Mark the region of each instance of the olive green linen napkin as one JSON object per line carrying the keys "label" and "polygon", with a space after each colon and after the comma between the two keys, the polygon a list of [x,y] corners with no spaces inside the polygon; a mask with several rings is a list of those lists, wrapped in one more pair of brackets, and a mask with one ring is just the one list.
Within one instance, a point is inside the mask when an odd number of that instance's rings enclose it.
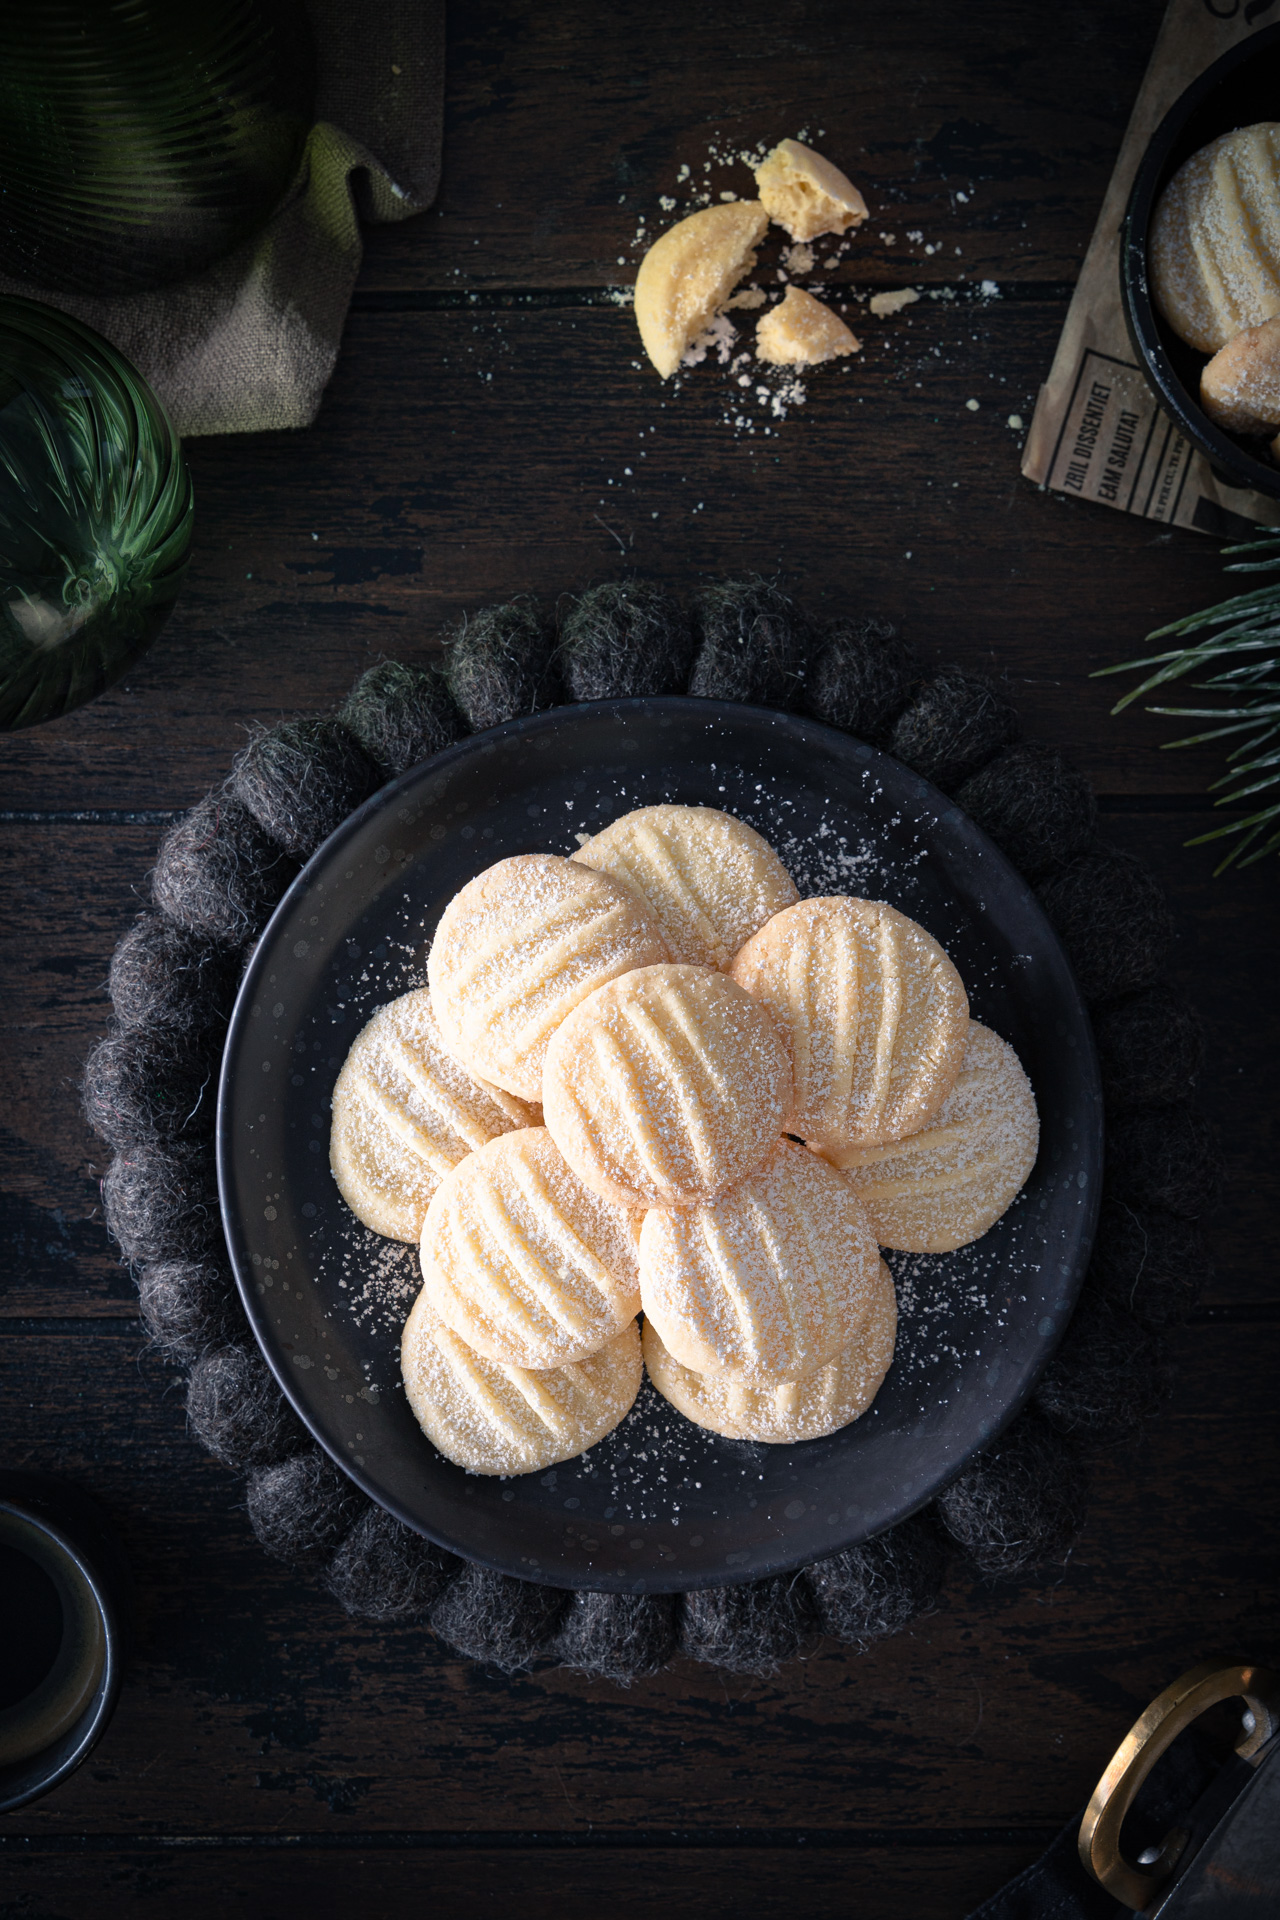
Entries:
{"label": "olive green linen napkin", "polygon": [[44,300],[91,324],[132,360],[160,395],[180,435],[191,436],[303,427],[313,420],[334,367],[362,253],[360,219],[395,222],[430,206],[438,187],[443,119],[444,0],[378,0],[378,4],[354,8],[348,0],[307,0],[316,47],[318,75],[316,117],[300,168],[288,194],[263,231],[194,279],[152,292],[107,298],[51,294],[1,275],[0,290]]}

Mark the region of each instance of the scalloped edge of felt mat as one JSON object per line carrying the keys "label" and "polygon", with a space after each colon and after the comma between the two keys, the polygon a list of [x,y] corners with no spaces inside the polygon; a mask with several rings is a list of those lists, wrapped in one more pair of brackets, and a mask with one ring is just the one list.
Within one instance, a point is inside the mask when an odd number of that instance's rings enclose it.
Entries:
{"label": "scalloped edge of felt mat", "polygon": [[[1186,1098],[1195,1072],[1195,1015],[1150,1005],[1172,929],[1159,886],[1141,863],[1096,839],[1096,807],[1086,779],[1043,743],[1021,741],[1015,712],[995,681],[950,665],[925,676],[889,624],[869,616],[815,627],[779,587],[755,578],[713,584],[687,609],[652,581],[608,582],[571,600],[558,623],[528,596],[475,615],[449,641],[443,665],[385,661],[366,671],[333,715],[290,720],[254,736],[227,779],[164,836],[153,878],[154,907],[119,944],[110,975],[116,1022],[85,1065],[85,1112],[117,1154],[103,1185],[106,1223],[136,1271],[145,1325],[165,1357],[187,1366],[190,1427],[224,1467],[246,1475],[249,1517],[266,1552],[314,1572],[350,1614],[378,1621],[424,1619],[453,1651],[511,1672],[546,1658],[623,1685],[682,1654],[735,1673],[771,1674],[823,1631],[862,1651],[934,1607],[953,1553],[981,1575],[1007,1577],[1063,1559],[1085,1518],[1089,1450],[1131,1436],[1157,1414],[1171,1388],[1159,1329],[1189,1312],[1208,1261],[1193,1221],[1217,1188],[1216,1147]],[[366,1499],[319,1449],[283,1398],[242,1317],[220,1239],[209,1115],[200,1113],[245,956],[300,864],[376,788],[466,735],[563,701],[682,692],[798,711],[881,745],[957,799],[1036,887],[1112,1048],[1107,1176],[1112,1212],[1061,1347],[1027,1408],[924,1510],[858,1547],[788,1575],[674,1595],[574,1592],[540,1586],[455,1558]],[[1120,1297],[1135,1256],[1140,1274],[1158,1228],[1167,1252],[1144,1296]]]}

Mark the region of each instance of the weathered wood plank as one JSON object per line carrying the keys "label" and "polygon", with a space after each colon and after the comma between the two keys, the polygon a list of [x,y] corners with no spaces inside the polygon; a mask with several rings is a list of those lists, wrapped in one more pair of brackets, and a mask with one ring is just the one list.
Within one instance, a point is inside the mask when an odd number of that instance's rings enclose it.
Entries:
{"label": "weathered wood plank", "polygon": [[[778,8],[512,9],[483,1],[452,13],[445,189],[429,216],[372,233],[337,376],[311,432],[192,444],[200,517],[190,583],[168,632],[128,684],[64,723],[0,742],[0,805],[15,810],[179,809],[220,778],[252,722],[331,705],[371,658],[428,649],[460,614],[525,588],[550,597],[635,567],[686,591],[716,572],[779,569],[819,614],[855,604],[897,619],[930,659],[955,658],[1005,676],[1028,729],[1061,744],[1117,802],[1200,792],[1219,769],[1213,754],[1158,754],[1168,722],[1105,716],[1115,688],[1087,672],[1136,651],[1144,631],[1222,594],[1214,544],[1036,494],[1017,478],[1019,434],[1045,372],[1163,4],[1037,12],[1009,1],[871,12],[818,0],[779,23]],[[5,825],[3,1180],[9,1260],[0,1305],[0,1447],[8,1460],[64,1472],[93,1489],[117,1518],[140,1580],[139,1647],[118,1716],[86,1769],[4,1829],[49,1845],[99,1835],[103,1852],[0,1852],[0,1904],[35,1913],[348,1913],[438,1900],[559,1915],[630,1912],[913,1915],[956,1920],[1035,1851],[1014,1837],[1057,1826],[1079,1804],[1135,1710],[1177,1671],[1220,1646],[1275,1659],[1277,1469],[1272,1239],[1279,1033],[1267,965],[1276,943],[1274,870],[1210,881],[1211,855],[1181,848],[1203,814],[1111,812],[1105,831],[1151,860],[1170,888],[1181,931],[1173,966],[1210,1026],[1203,1099],[1223,1129],[1230,1167],[1212,1302],[1256,1315],[1186,1331],[1176,1411],[1139,1447],[1104,1462],[1084,1540],[1061,1575],[994,1589],[953,1574],[937,1615],[862,1660],[829,1645],[770,1681],[739,1681],[684,1664],[625,1693],[547,1669],[510,1681],[444,1655],[423,1630],[350,1623],[312,1582],[267,1562],[250,1533],[239,1487],[187,1439],[177,1377],[141,1354],[129,1279],[104,1239],[95,1186],[106,1155],[80,1120],[75,1082],[107,1009],[99,988],[111,949],[143,895],[158,824]],[[864,184],[874,214],[833,284],[1003,290],[997,301],[926,301],[892,324],[852,314],[865,351],[781,423],[707,366],[676,396],[640,367],[631,315],[593,305],[395,312],[457,291],[558,290],[570,301],[633,278],[641,213],[653,229],[680,167],[806,126]],[[638,1844],[589,1852],[419,1850],[394,1836],[588,1835],[603,1827]],[[353,1842],[353,1851],[157,1848],[155,1835]],[[729,1846],[734,1829],[782,1839],[816,1828],[805,1847]],[[726,1840],[714,1848],[641,1845],[675,1829]],[[713,168],[710,190],[750,191],[748,174]]]}
{"label": "weathered wood plank", "polygon": [[[1225,586],[1214,543],[1036,491],[1018,477],[1020,431],[1051,358],[1062,309],[999,301],[969,307],[926,302],[893,322],[866,322],[864,355],[812,374],[807,404],[780,421],[716,367],[699,367],[677,395],[638,368],[632,315],[603,309],[357,316],[321,418],[309,433],[192,443],[199,521],[189,583],[169,628],[125,684],[64,721],[0,740],[0,782],[6,807],[182,807],[221,777],[250,724],[334,704],[370,660],[431,647],[458,616],[527,589],[549,599],[634,569],[689,592],[710,576],[754,570],[782,575],[819,618],[854,608],[896,619],[928,660],[954,659],[1005,677],[1027,727],[1077,758],[1104,793],[1196,793],[1221,771],[1214,751],[1158,752],[1177,726],[1142,716],[1106,717],[1124,682],[1089,680],[1090,670],[1131,656],[1151,628],[1221,596]],[[725,423],[743,410],[756,433]]]}
{"label": "weathered wood plank", "polygon": [[597,1920],[602,1911],[621,1910],[632,1920],[716,1915],[718,1920],[790,1920],[798,1908],[813,1920],[845,1920],[852,1909],[866,1920],[956,1920],[1035,1857],[1035,1845],[945,1845],[916,1849],[908,1838],[857,1851],[808,1845],[777,1850],[654,1846],[583,1850],[384,1849],[318,1850],[303,1843],[286,1849],[141,1847],[69,1856],[36,1852],[18,1859],[0,1855],[0,1894],[14,1901],[14,1911],[64,1912],[163,1920],[180,1911],[189,1920],[223,1920],[229,1910],[250,1920],[271,1920],[282,1911],[304,1911],[315,1920],[344,1920],[365,1912],[393,1915],[446,1908],[481,1914],[518,1912],[529,1920]]}
{"label": "weathered wood plank", "polygon": [[0,1314],[137,1312],[136,1293],[102,1225],[98,1181],[111,1155],[84,1124],[78,1086],[88,1050],[107,1025],[106,973],[115,944],[146,901],[146,881],[160,827],[10,826],[0,828],[0,894],[8,904],[0,935],[0,977],[5,981],[0,1107],[0,1229],[8,1254],[0,1287]]}
{"label": "weathered wood plank", "polygon": [[15,1335],[0,1344],[0,1396],[8,1459],[61,1472],[92,1490],[115,1518],[139,1580],[139,1646],[117,1717],[89,1764],[50,1797],[13,1818],[5,1830],[36,1834],[471,1832],[703,1829],[898,1829],[908,1850],[911,1829],[1050,1829],[1069,1817],[1141,1705],[1179,1671],[1221,1646],[1274,1657],[1280,1460],[1273,1381],[1280,1328],[1198,1326],[1178,1339],[1179,1393],[1172,1411],[1137,1448],[1118,1449],[1098,1466],[1088,1526],[1067,1567],[1022,1584],[969,1581],[955,1568],[936,1614],[862,1658],[829,1643],[768,1681],[736,1678],[684,1662],[625,1691],[547,1667],[510,1680],[447,1655],[423,1627],[352,1623],[311,1580],[267,1561],[249,1531],[240,1485],[197,1452],[166,1369],[142,1360],[128,1331]]}
{"label": "weathered wood plank", "polygon": [[[634,245],[638,217],[647,216],[650,236],[686,209],[682,165],[711,189],[750,197],[755,185],[745,164],[703,167],[713,153],[735,153],[805,131],[859,183],[871,211],[846,271],[875,286],[989,276],[1030,281],[1073,279],[1090,235],[1163,10],[1160,0],[1114,9],[1093,0],[1064,16],[997,0],[967,10],[860,8],[819,0],[782,18],[773,6],[714,3],[693,11],[666,0],[642,10],[612,9],[606,20],[584,5],[516,9],[491,2],[450,9],[444,176],[437,208],[403,226],[370,230],[361,287],[384,289],[596,286],[631,282],[641,249]],[[676,197],[680,207],[664,212],[659,197]]]}

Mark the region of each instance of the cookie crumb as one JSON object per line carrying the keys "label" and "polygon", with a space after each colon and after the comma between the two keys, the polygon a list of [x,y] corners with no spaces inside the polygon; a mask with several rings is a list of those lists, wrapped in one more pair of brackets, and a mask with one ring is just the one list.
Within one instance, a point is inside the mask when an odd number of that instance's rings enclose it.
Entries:
{"label": "cookie crumb", "polygon": [[878,317],[887,317],[897,313],[907,306],[919,301],[920,295],[918,291],[912,288],[902,288],[873,295],[869,302],[870,311]]}

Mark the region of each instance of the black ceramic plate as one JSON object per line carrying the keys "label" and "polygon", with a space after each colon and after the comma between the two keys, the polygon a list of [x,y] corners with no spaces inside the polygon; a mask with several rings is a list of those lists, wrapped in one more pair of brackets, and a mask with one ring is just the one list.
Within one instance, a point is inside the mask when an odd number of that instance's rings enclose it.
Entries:
{"label": "black ceramic plate", "polygon": [[[867,1538],[926,1502],[1023,1402],[1069,1316],[1087,1262],[1100,1187],[1101,1105],[1090,1025],[1058,942],[1026,884],[956,806],[893,760],[811,721],[733,705],[671,697],[560,708],[471,738],[380,792],[326,842],[284,898],[252,958],[231,1023],[220,1092],[217,1154],[225,1225],[240,1288],[262,1348],[289,1399],[321,1444],[375,1500],[446,1547],[497,1569],[554,1585],[630,1591],[689,1588],[784,1571]],[[380,1003],[425,982],[425,951],[445,903],[473,874],[507,854],[569,850],[624,810],[661,800],[720,806],[749,821],[773,842],[805,894],[843,892],[887,899],[924,924],[956,960],[976,1015],[1015,1045],[1034,1083],[1043,1122],[1040,1158],[1027,1188],[996,1228],[957,1255],[892,1257],[900,1305],[897,1355],[872,1410],[837,1436],[787,1447],[723,1441],[689,1424],[646,1386],[629,1418],[586,1456],[546,1472],[507,1480],[470,1475],[442,1458],[417,1428],[399,1383],[398,1334],[418,1284],[416,1253],[358,1227],[328,1173],[329,1106],[334,1080],[353,1038]]]}

